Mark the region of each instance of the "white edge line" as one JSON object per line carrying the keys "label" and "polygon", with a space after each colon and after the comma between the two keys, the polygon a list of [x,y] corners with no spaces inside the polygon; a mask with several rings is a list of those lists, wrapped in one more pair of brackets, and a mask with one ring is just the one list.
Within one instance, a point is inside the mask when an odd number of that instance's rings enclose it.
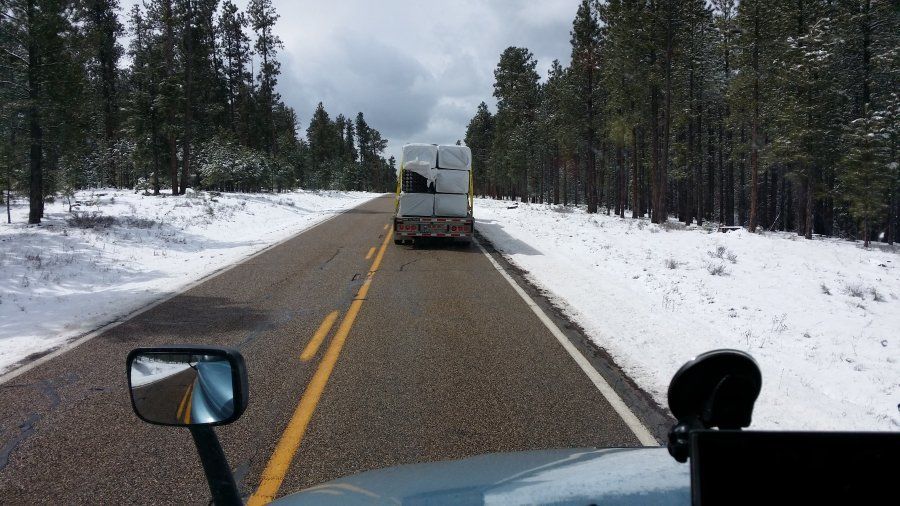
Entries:
{"label": "white edge line", "polygon": [[535,302],[485,249],[478,240],[473,237],[474,241],[493,266],[507,281],[569,354],[613,408],[620,417],[633,433],[642,445],[655,447],[661,444],[652,435],[609,384],[546,314],[540,306]]}
{"label": "white edge line", "polygon": [[377,196],[346,209],[342,210],[323,220],[313,223],[306,227],[279,241],[266,246],[235,263],[225,266],[213,271],[173,292],[165,293],[158,299],[136,310],[121,316],[114,317],[112,321],[95,330],[91,331],[79,338],[64,344],[52,352],[22,366],[0,375],[0,385],[5,383],[47,362],[134,318],[194,288],[199,285],[231,270],[236,267],[243,264],[264,253],[344,214],[379,197]]}

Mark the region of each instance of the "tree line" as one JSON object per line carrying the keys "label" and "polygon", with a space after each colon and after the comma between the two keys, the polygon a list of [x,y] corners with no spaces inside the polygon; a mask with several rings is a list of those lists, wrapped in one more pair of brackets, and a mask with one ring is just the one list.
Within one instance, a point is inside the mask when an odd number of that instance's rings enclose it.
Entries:
{"label": "tree line", "polygon": [[895,0],[610,0],[605,2],[581,0],[571,30],[571,60],[567,67],[554,60],[544,81],[536,70],[537,62],[528,48],[510,47],[502,53],[494,73],[495,114],[482,102],[467,128],[465,142],[473,151],[478,194],[543,202],[586,205],[587,211],[644,217],[660,224],[673,216],[687,224],[709,221],[750,229],[794,231],[810,239],[815,234],[892,242],[897,239],[900,208],[900,141],[900,4]]}
{"label": "tree line", "polygon": [[148,0],[136,5],[123,18],[118,0],[0,0],[0,161],[5,169],[6,203],[17,194],[29,195],[29,223],[40,223],[44,202],[59,192],[70,194],[80,188],[103,186],[134,189],[152,193],[184,194],[187,188],[233,191],[279,191],[296,188],[390,191],[395,183],[394,159],[384,159],[386,142],[359,112],[354,120],[339,114],[333,121],[320,102],[303,137],[297,133],[297,115],[277,94],[282,43],[273,30],[279,17],[270,0],[251,0],[243,13],[231,0]]}

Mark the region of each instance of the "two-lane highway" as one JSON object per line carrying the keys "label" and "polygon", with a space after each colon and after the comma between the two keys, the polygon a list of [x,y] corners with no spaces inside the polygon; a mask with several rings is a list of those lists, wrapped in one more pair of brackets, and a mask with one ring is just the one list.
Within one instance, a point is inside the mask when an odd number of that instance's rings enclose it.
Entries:
{"label": "two-lane highway", "polygon": [[490,452],[582,446],[637,446],[640,441],[568,351],[477,246],[396,246],[389,240],[393,199],[387,195],[355,208],[309,230],[0,385],[0,503],[204,503],[210,496],[188,430],[143,424],[131,412],[125,376],[125,356],[133,347],[180,343],[238,347],[247,361],[250,379],[250,404],[241,420],[217,430],[244,496],[256,503],[343,475],[392,465],[463,457]]}

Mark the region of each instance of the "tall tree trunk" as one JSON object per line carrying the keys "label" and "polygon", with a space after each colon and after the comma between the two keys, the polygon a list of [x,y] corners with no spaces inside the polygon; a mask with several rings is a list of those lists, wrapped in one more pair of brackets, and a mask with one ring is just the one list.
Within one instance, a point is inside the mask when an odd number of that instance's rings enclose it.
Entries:
{"label": "tall tree trunk", "polygon": [[[175,124],[175,108],[174,99],[171,95],[167,97],[169,103],[167,104],[168,120],[168,126],[167,139],[169,147],[169,169],[172,188],[172,195],[179,195],[178,167],[176,137],[174,132]],[[166,0],[163,5],[164,11],[165,35],[165,59],[167,86],[167,92],[173,93],[171,82],[173,78],[174,52],[174,39],[173,28],[174,20],[171,0]]]}
{"label": "tall tree trunk", "polygon": [[[12,175],[12,163],[11,162],[6,164],[6,200],[7,220],[8,224],[11,224],[11,203],[10,199],[11,197]],[[13,152],[15,152],[17,148],[16,143],[16,131],[13,127],[10,131],[10,147]]]}
{"label": "tall tree trunk", "polygon": [[660,159],[659,119],[658,88],[652,84],[651,91],[650,120],[651,138],[651,167],[650,171],[651,197],[651,221],[654,223],[662,223],[660,216],[659,199],[660,189],[659,185]]}
{"label": "tall tree trunk", "polygon": [[188,180],[190,176],[193,122],[193,73],[195,62],[193,47],[193,31],[194,17],[193,0],[186,0],[186,16],[184,29],[185,65],[185,83],[184,135],[182,147],[182,167],[179,193],[184,194],[188,185]]}
{"label": "tall tree trunk", "polygon": [[768,213],[767,211],[768,216],[765,225],[768,225],[768,230],[772,230],[776,229],[777,221],[779,219],[777,206],[778,198],[778,181],[777,166],[773,165],[768,170],[769,177],[768,192],[767,191],[768,198]]}
{"label": "tall tree trunk", "polygon": [[560,170],[560,159],[558,151],[558,147],[556,151],[556,156],[554,157],[553,170],[553,204],[558,205],[560,201],[560,184],[559,180]]}
{"label": "tall tree trunk", "polygon": [[703,90],[703,84],[701,80],[698,92],[696,130],[696,152],[694,155],[694,164],[695,168],[693,172],[695,179],[695,212],[698,226],[702,226],[704,217],[703,170]]}
{"label": "tall tree trunk", "polygon": [[[741,157],[738,164],[739,177],[737,194],[738,202],[738,221],[737,225],[743,226],[748,222],[746,221],[747,215],[746,194],[745,190],[746,184],[746,159]],[[745,144],[747,136],[744,126],[742,124],[740,131],[740,146]]]}
{"label": "tall tree trunk", "polygon": [[813,197],[813,186],[811,177],[807,177],[806,182],[805,197],[806,195],[806,211],[805,232],[804,234],[806,239],[812,239],[813,227],[814,220],[813,207],[814,198]]}
{"label": "tall tree trunk", "polygon": [[29,1],[27,5],[28,43],[28,64],[27,71],[29,106],[28,113],[30,141],[29,176],[29,224],[39,224],[43,216],[43,169],[42,165],[43,151],[43,131],[40,119],[39,107],[41,80],[40,76],[41,58],[38,40],[39,35],[38,31],[36,6],[34,1]]}
{"label": "tall tree trunk", "polygon": [[594,138],[595,134],[593,122],[594,122],[593,99],[593,68],[589,67],[588,72],[587,89],[587,113],[588,117],[587,140],[587,168],[585,176],[586,181],[585,188],[587,211],[589,213],[597,213],[597,207],[596,192],[594,186],[595,182],[596,160],[596,156],[594,150]]}
{"label": "tall tree trunk", "polygon": [[753,113],[750,138],[751,148],[750,160],[751,164],[750,213],[748,226],[749,232],[755,232],[757,227],[758,211],[758,153],[759,97],[759,2],[754,4],[755,13],[754,18],[754,40],[752,54],[752,63],[754,71],[753,89],[752,93],[753,109]]}
{"label": "tall tree trunk", "polygon": [[637,127],[633,125],[632,130],[632,204],[632,218],[637,218],[641,217],[640,189],[639,166],[639,159]]}

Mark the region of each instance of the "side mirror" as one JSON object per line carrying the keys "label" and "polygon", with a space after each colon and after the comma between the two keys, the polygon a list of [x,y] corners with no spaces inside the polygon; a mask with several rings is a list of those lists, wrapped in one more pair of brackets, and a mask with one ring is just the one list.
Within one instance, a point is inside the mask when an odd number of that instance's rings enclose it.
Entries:
{"label": "side mirror", "polygon": [[712,428],[739,430],[750,425],[754,405],[762,386],[761,372],[754,359],[747,353],[736,350],[715,350],[701,354],[681,367],[672,378],[668,391],[668,405],[677,422],[670,432],[668,446],[670,454],[680,462],[685,462],[690,455],[690,432]]}
{"label": "side mirror", "polygon": [[139,348],[130,352],[127,359],[127,370],[133,410],[141,420],[154,424],[173,426],[209,426],[229,424],[241,416],[247,405],[248,383],[245,363],[239,352],[227,348],[192,346],[164,346],[149,348]]}

